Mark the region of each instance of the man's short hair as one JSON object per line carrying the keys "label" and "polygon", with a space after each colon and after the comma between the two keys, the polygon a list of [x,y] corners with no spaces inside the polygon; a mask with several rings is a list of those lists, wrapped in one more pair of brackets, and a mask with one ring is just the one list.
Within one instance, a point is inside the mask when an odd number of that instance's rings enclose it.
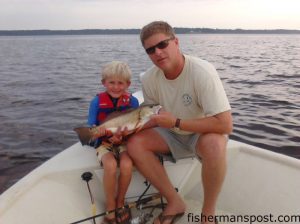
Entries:
{"label": "man's short hair", "polygon": [[175,37],[175,33],[173,28],[166,22],[162,21],[154,21],[144,26],[141,30],[140,35],[140,39],[142,43],[143,47],[144,45],[144,41],[148,38],[155,34],[162,33],[171,37]]}

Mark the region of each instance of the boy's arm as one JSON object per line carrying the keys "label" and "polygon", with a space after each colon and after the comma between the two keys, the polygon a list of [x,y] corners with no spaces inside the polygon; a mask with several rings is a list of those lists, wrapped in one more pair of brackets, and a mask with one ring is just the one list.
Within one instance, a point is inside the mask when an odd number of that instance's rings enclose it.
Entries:
{"label": "boy's arm", "polygon": [[137,98],[133,96],[131,96],[130,102],[132,103],[130,103],[132,108],[138,108],[139,106],[139,102]]}
{"label": "boy's arm", "polygon": [[98,106],[99,105],[98,101],[98,97],[95,97],[90,103],[90,105],[88,115],[88,120],[87,122],[89,126],[93,126],[97,124],[97,120]]}
{"label": "boy's arm", "polygon": [[[97,116],[98,116],[99,102],[99,98],[97,95],[91,102],[90,104],[88,118],[88,125],[91,127],[98,125]],[[100,125],[97,129],[97,134],[95,134],[94,139],[95,141],[98,137],[99,138],[106,135],[106,131],[105,127],[100,127]]]}

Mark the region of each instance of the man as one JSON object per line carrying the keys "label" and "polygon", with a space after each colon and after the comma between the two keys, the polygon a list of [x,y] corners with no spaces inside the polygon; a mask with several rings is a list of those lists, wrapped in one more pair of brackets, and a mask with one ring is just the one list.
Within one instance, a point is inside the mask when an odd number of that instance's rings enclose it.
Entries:
{"label": "man", "polygon": [[[182,54],[179,48],[179,41],[172,28],[167,22],[155,21],[142,28],[140,36],[142,44],[154,66],[148,70],[142,78],[143,92],[145,103],[158,103],[165,109],[151,119],[151,124],[154,128],[146,129],[132,136],[128,142],[128,152],[138,170],[155,186],[166,199],[168,203],[163,213],[155,219],[154,224],[165,224],[174,223],[185,211],[186,207],[184,202],[172,185],[164,169],[157,159],[155,153],[171,153],[175,160],[187,157],[194,153],[202,160],[202,181],[204,192],[204,200],[202,214],[207,217],[215,215],[216,203],[226,172],[226,152],[227,136],[232,130],[231,108],[219,77],[214,67],[206,61],[197,58]],[[202,223],[212,223],[205,219]]]}

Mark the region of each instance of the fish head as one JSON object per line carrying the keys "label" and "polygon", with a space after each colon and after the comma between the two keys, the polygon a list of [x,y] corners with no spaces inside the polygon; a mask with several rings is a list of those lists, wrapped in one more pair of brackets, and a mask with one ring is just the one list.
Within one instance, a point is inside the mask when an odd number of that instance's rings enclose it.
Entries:
{"label": "fish head", "polygon": [[158,114],[159,110],[163,107],[157,104],[145,104],[140,107],[141,111],[140,109],[140,117],[141,119],[145,119],[149,120],[152,115]]}

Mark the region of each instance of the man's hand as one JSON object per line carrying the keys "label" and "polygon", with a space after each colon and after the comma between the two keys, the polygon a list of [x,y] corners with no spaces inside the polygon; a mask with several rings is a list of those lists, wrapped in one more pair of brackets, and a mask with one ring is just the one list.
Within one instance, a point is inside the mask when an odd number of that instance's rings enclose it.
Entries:
{"label": "man's hand", "polygon": [[154,115],[151,117],[151,121],[154,121],[158,126],[166,128],[173,128],[175,126],[176,118],[172,113],[161,110],[160,111],[158,115]]}

